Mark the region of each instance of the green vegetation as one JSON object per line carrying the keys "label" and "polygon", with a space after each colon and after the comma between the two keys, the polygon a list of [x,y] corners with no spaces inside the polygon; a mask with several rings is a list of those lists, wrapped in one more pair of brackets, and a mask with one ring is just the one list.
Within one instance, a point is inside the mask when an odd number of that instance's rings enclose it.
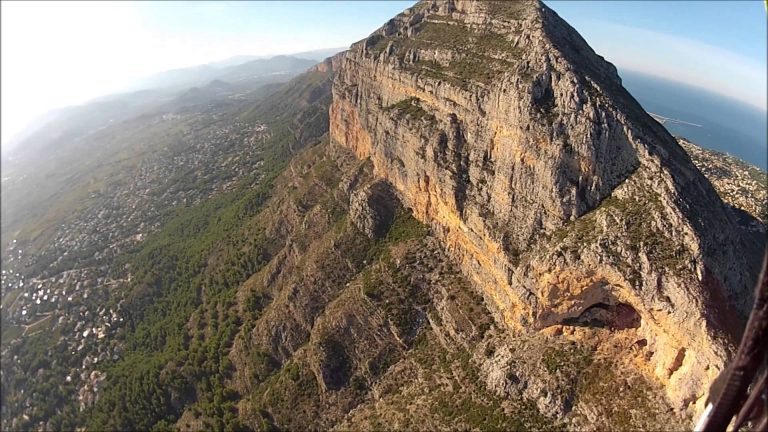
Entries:
{"label": "green vegetation", "polygon": [[[77,151],[63,151],[41,161],[29,180],[34,196],[8,196],[8,205],[21,199],[33,208],[25,220],[3,213],[3,232],[20,230],[19,243],[24,243],[24,253],[37,259],[21,272],[46,277],[65,270],[87,267],[100,271],[85,275],[96,285],[95,279],[131,279],[127,286],[91,288],[89,299],[76,299],[66,312],[76,319],[56,325],[52,315],[30,325],[20,344],[6,345],[24,332],[23,327],[7,325],[4,312],[2,331],[4,372],[10,364],[14,371],[3,375],[2,392],[4,417],[19,419],[13,429],[36,429],[47,420],[47,428],[69,430],[84,426],[91,430],[168,430],[186,407],[205,419],[207,430],[243,430],[234,402],[241,398],[231,387],[234,368],[228,356],[240,327],[252,326],[272,300],[268,292],[246,292],[243,305],[237,305],[236,288],[263,267],[283,246],[278,238],[267,234],[259,215],[272,194],[275,182],[294,154],[327,132],[331,73],[312,72],[301,76],[259,104],[251,93],[241,101],[203,107],[204,113],[185,113],[169,120],[144,116],[112,126],[80,142]],[[111,248],[97,259],[94,254],[138,227],[98,216],[101,210],[123,218],[130,208],[102,205],[118,198],[109,195],[132,181],[148,167],[168,174],[159,185],[149,180],[146,192],[157,206],[146,210],[144,201],[138,201],[139,223],[143,223],[140,232],[155,231],[133,250]],[[118,310],[125,323],[106,339],[82,338],[84,344],[72,347],[80,305],[92,316],[101,308]],[[80,377],[84,359],[98,348],[102,354],[96,369],[105,373],[95,405],[80,410],[77,391],[90,376]],[[88,224],[100,220],[120,231],[99,237],[93,235],[75,247],[55,245],[57,230],[69,223]],[[272,376],[281,368],[269,352],[250,351],[258,380]],[[341,174],[329,165],[317,169],[318,180],[333,188]],[[177,169],[162,162],[178,158],[204,163],[207,169]],[[264,133],[256,136],[253,124],[268,123]],[[63,173],[52,169],[56,166],[67,166]],[[247,104],[255,108],[241,115]],[[289,369],[289,376],[296,378],[297,371]]]}
{"label": "green vegetation", "polygon": [[343,343],[333,336],[325,335],[319,342],[319,346],[324,355],[322,362],[323,378],[326,387],[333,390],[339,390],[349,382],[352,372],[352,365],[349,356]]}
{"label": "green vegetation", "polygon": [[[406,390],[422,391],[425,416],[446,428],[512,430],[554,428],[531,400],[506,400],[488,391],[473,355],[496,356],[495,347],[483,339],[493,323],[481,297],[455,269],[441,261],[426,238],[430,230],[405,209],[399,209],[386,237],[374,241],[363,235],[346,216],[346,196],[338,187],[345,173],[340,163],[327,155],[327,144],[304,148],[326,132],[330,74],[313,72],[269,97],[268,102],[240,115],[243,121],[268,120],[270,137],[259,149],[259,169],[198,203],[176,206],[151,220],[161,227],[135,249],[119,254],[109,274],[133,276],[124,291],[98,293],[90,304],[119,308],[126,322],[97,368],[105,374],[96,403],[81,410],[77,400],[79,385],[64,379],[81,371],[85,356],[71,351],[65,340],[75,325],[51,328],[52,315],[28,327],[24,341],[9,350],[23,374],[3,376],[3,405],[31,404],[30,417],[19,425],[19,429],[57,429],[172,431],[181,415],[191,415],[207,430],[327,429],[362,402],[373,383],[393,386],[380,392],[381,399],[402,409],[416,399]],[[658,264],[676,266],[681,255],[648,220],[648,210],[662,211],[659,197],[651,192],[635,200],[608,198],[600,207],[557,232],[555,238],[567,252],[577,253],[580,247],[606,238],[598,216],[615,215],[636,253],[644,252]],[[548,374],[577,383],[582,399],[606,411],[612,427],[637,428],[645,425],[634,412],[613,410],[607,399],[625,389],[614,384],[630,382],[601,370],[612,366],[596,361],[591,350],[575,344],[549,346],[541,359]],[[447,78],[461,84],[489,83],[511,63],[465,54],[445,67],[433,62],[416,63],[425,75]],[[461,25],[426,23],[415,40],[398,43],[448,46],[461,39],[514,56],[503,36],[473,32]],[[332,330],[340,314],[322,313],[350,299],[376,325],[375,344],[350,346],[350,341]],[[428,124],[437,121],[418,98],[409,98],[385,108],[391,113]],[[175,172],[159,195],[177,189],[191,192],[206,186],[207,180],[194,168]],[[648,395],[654,390],[643,381],[633,382],[627,398],[639,410],[652,410]],[[98,264],[87,247],[57,262],[55,272],[79,264]],[[40,228],[37,237],[45,241],[51,224],[71,203],[69,197]],[[454,346],[443,347],[429,324],[451,326],[440,336],[462,339]],[[169,131],[160,144],[178,144],[188,130]],[[375,428],[392,427],[386,419],[374,414],[367,419]],[[17,336],[23,329],[3,326],[3,338]],[[504,246],[515,262],[521,253],[511,245]],[[417,380],[403,379],[402,371],[419,373]],[[15,396],[22,387],[32,395],[25,400]],[[406,415],[404,427],[420,427]],[[519,6],[493,5],[509,12]],[[45,259],[36,264],[45,268],[53,263]],[[106,188],[95,180],[94,191]],[[215,179],[231,177],[217,171]],[[303,149],[295,164],[287,165]],[[474,353],[463,346],[479,346]],[[441,302],[439,312],[432,300]]]}
{"label": "green vegetation", "polygon": [[447,82],[451,84],[468,90],[471,83],[481,83],[485,85],[489,85],[502,74],[514,67],[513,63],[498,59],[488,57],[464,56],[465,57],[451,61],[446,67],[434,61],[418,61],[412,64],[405,65],[406,69],[434,79]]}
{"label": "green vegetation", "polygon": [[[121,258],[121,262],[130,263],[135,281],[124,305],[128,327],[123,340],[129,355],[106,365],[107,381],[96,404],[82,413],[89,429],[165,429],[174,423],[185,407],[190,407],[205,418],[205,427],[217,430],[244,430],[234,403],[241,397],[225,384],[234,372],[228,355],[235,337],[241,327],[249,328],[272,299],[263,293],[249,293],[244,315],[237,312],[235,294],[238,287],[267,263],[283,245],[277,239],[267,236],[258,216],[271,195],[275,181],[293,154],[307,140],[297,137],[290,129],[290,118],[276,109],[272,118],[283,117],[287,120],[274,120],[263,157],[265,169],[246,178],[228,192],[219,194],[197,206],[177,209],[160,231],[144,242],[140,250]],[[254,348],[250,355],[251,377],[256,383],[269,379],[281,367],[269,353]],[[283,374],[293,383],[300,379],[295,364]],[[312,131],[302,130],[300,134],[313,135]]]}
{"label": "green vegetation", "polygon": [[10,324],[11,323],[4,323],[0,329],[1,334],[0,339],[9,341],[15,339],[23,334],[24,330],[22,326]]}
{"label": "green vegetation", "polygon": [[601,360],[596,361],[581,374],[577,387],[577,396],[579,403],[584,403],[590,406],[599,414],[600,424],[595,426],[599,428],[609,428],[617,430],[645,430],[658,429],[659,425],[664,425],[670,430],[681,430],[686,428],[680,424],[679,420],[664,410],[660,408],[663,389],[654,386],[644,377],[627,372],[625,368]]}
{"label": "green vegetation", "polygon": [[652,215],[661,214],[665,211],[658,195],[650,190],[643,195],[637,196],[632,199],[619,199],[611,196],[602,202],[600,207],[610,211],[618,212],[620,220],[624,220],[623,228],[631,250],[636,253],[645,252],[650,260],[661,268],[667,271],[674,271],[685,263],[686,252],[683,246],[670,240],[668,234],[664,232],[653,222]]}
{"label": "green vegetation", "polygon": [[449,46],[471,41],[477,38],[481,35],[472,31],[463,24],[457,24],[439,23],[426,21],[420,24],[420,28],[416,36],[419,41],[430,42],[441,45]]}
{"label": "green vegetation", "polygon": [[396,215],[395,220],[386,237],[386,241],[390,243],[397,243],[412,240],[418,240],[424,238],[428,232],[428,228],[414,217],[409,210],[399,210]]}
{"label": "green vegetation", "polygon": [[53,315],[49,315],[36,321],[28,326],[24,333],[27,335],[29,335],[46,330],[51,328]]}
{"label": "green vegetation", "polygon": [[367,47],[370,52],[377,56],[382,53],[387,46],[391,39],[380,35],[381,34],[376,34],[369,37],[366,41]]}
{"label": "green vegetation", "polygon": [[465,52],[473,49],[476,56],[480,52],[497,52],[508,53],[518,55],[519,51],[515,50],[505,36],[500,34],[489,31],[478,32],[471,29],[462,23],[456,22],[451,23],[449,19],[444,19],[445,22],[439,22],[426,21],[422,23],[420,31],[416,34],[416,38],[419,42],[457,49]]}
{"label": "green vegetation", "polygon": [[488,13],[495,17],[500,17],[519,20],[524,18],[525,13],[531,6],[524,2],[520,2],[500,0],[484,2],[483,4],[487,7]]}
{"label": "green vegetation", "polygon": [[[427,329],[418,339],[408,357],[424,370],[423,376],[430,382],[426,388],[435,388],[427,401],[432,420],[436,424],[442,424],[469,430],[544,430],[553,428],[552,422],[540,413],[533,402],[525,399],[515,400],[505,399],[485,392],[480,389],[481,381],[478,368],[471,360],[470,355],[467,351],[450,352],[440,345],[432,331]],[[445,381],[450,383],[448,387],[455,391],[445,391]],[[403,397],[398,395],[394,397],[399,399]]]}
{"label": "green vegetation", "polygon": [[289,362],[283,369],[285,374],[290,380],[295,382],[299,380],[300,376],[300,368],[298,364],[294,362]]}
{"label": "green vegetation", "polygon": [[363,294],[373,300],[379,300],[382,294],[381,289],[383,282],[378,273],[373,271],[373,269],[369,268],[363,272],[361,276],[362,280],[362,284]]}
{"label": "green vegetation", "polygon": [[389,247],[397,243],[412,240],[419,240],[426,236],[428,232],[428,228],[413,217],[409,209],[399,209],[396,214],[392,225],[384,238],[376,240],[371,244],[366,246],[362,257],[364,262],[370,263],[378,260],[381,256],[386,254]]}
{"label": "green vegetation", "polygon": [[390,259],[382,261],[390,276],[391,283],[385,291],[386,295],[383,298],[383,303],[382,307],[390,321],[398,330],[402,339],[410,340],[416,336],[414,324],[418,323],[418,319],[420,312],[417,307],[429,303],[429,297],[423,288],[412,283],[410,275],[399,267]]}
{"label": "green vegetation", "polygon": [[278,370],[280,365],[272,356],[269,352],[258,348],[253,348],[250,352],[250,356],[248,362],[248,366],[251,372],[250,377],[251,381],[257,382],[261,382],[265,380],[277,370]]}
{"label": "green vegetation", "polygon": [[363,271],[361,275],[363,294],[369,298],[382,308],[390,321],[398,330],[401,338],[410,339],[415,338],[413,324],[418,321],[417,316],[421,313],[413,306],[428,304],[429,298],[424,290],[412,283],[410,272],[412,268],[408,263],[413,262],[412,251],[405,259],[405,265],[397,265],[389,252],[389,247],[402,242],[422,240],[427,234],[427,228],[412,216],[409,210],[400,209],[397,213],[393,224],[384,239],[379,240],[371,247],[368,257],[375,263]]}
{"label": "green vegetation", "polygon": [[[377,354],[374,358],[369,361],[367,366],[369,371],[374,377],[378,377],[385,373],[389,367],[396,363],[400,359],[401,355],[398,351],[390,347]],[[414,340],[414,346],[416,343]]]}
{"label": "green vegetation", "polygon": [[[685,264],[686,251],[682,245],[672,242],[667,234],[662,231],[655,222],[654,215],[662,214],[664,210],[659,195],[650,190],[630,198],[608,197],[595,209],[555,231],[551,237],[563,250],[578,257],[582,248],[595,244],[609,238],[617,239],[621,242],[625,242],[629,250],[636,254],[644,253],[653,264],[666,271],[674,271]],[[603,248],[613,259],[614,263],[631,283],[638,283],[637,271],[629,267],[621,257],[612,241],[601,243]],[[609,231],[599,222],[599,218],[607,218],[610,224]]]}
{"label": "green vegetation", "polygon": [[[194,401],[183,398],[196,393],[201,397],[196,402],[205,416],[217,419],[219,426],[236,427],[236,418],[233,402],[237,397],[223,385],[230,371],[227,353],[241,322],[233,308],[234,289],[267,262],[277,247],[258,229],[244,230],[266,200],[273,180],[284,164],[279,162],[272,165],[275,169],[257,189],[239,188],[230,193],[219,195],[197,207],[182,210],[131,259],[137,282],[127,300],[129,331],[125,343],[131,355],[111,365],[107,370],[108,384],[98,402],[89,413],[89,428],[97,430],[134,428],[147,429],[164,419],[173,420],[181,414],[178,407]],[[187,331],[187,322],[194,312],[199,319],[196,327]],[[216,266],[208,267],[213,253]],[[271,364],[264,362],[263,369],[268,370]],[[142,384],[138,387],[129,383],[137,381]]]}
{"label": "green vegetation", "polygon": [[272,376],[266,381],[260,384],[254,390],[248,401],[254,412],[259,413],[260,431],[279,430],[273,423],[274,419],[287,419],[280,426],[291,430],[305,426],[311,422],[317,422],[320,417],[320,410],[318,398],[319,387],[314,373],[303,364],[291,363]]}
{"label": "green vegetation", "polygon": [[475,59],[466,58],[451,62],[446,70],[457,76],[463,81],[469,81],[474,80],[486,84],[490,84],[492,80],[498,77],[501,71],[496,69],[498,61],[482,62]]}
{"label": "green vegetation", "polygon": [[[238,287],[271,260],[283,245],[280,239],[267,236],[264,223],[273,215],[260,217],[277,184],[281,200],[292,196],[301,210],[320,205],[331,215],[330,223],[336,227],[332,234],[339,252],[317,261],[320,273],[330,281],[338,281],[337,272],[348,272],[347,265],[363,269],[366,255],[380,256],[391,243],[424,236],[425,232],[408,213],[399,214],[392,235],[376,243],[361,235],[343,216],[330,192],[340,179],[341,171],[322,157],[312,161],[311,167],[297,187],[277,177],[289,155],[279,149],[290,143],[277,141],[269,174],[260,173],[262,181],[257,188],[250,188],[248,180],[230,192],[219,195],[197,206],[180,210],[163,229],[144,243],[142,249],[124,260],[131,263],[135,282],[126,302],[129,329],[124,342],[131,355],[108,365],[106,385],[97,404],[85,412],[89,428],[98,429],[122,427],[128,425],[147,429],[162,428],[176,421],[184,408],[199,412],[208,428],[220,430],[241,429],[243,425],[234,403],[241,398],[227,383],[234,376],[228,353],[240,328],[248,332],[273,300],[268,292],[254,289],[243,296],[243,313],[238,313],[235,295]],[[300,404],[310,410],[318,402],[313,374],[295,360],[283,365],[267,347],[253,346],[245,339],[247,378],[254,388],[253,406],[273,413],[277,419],[291,416],[290,407]],[[313,148],[306,152],[305,159],[323,154]],[[273,427],[271,416],[261,418],[265,428]],[[306,419],[316,419],[316,414],[307,413]],[[147,361],[139,366],[137,358],[143,358]],[[346,263],[338,257],[349,257]],[[357,377],[357,387],[363,386]]]}
{"label": "green vegetation", "polygon": [[543,354],[542,359],[544,365],[548,372],[554,375],[558,373],[572,379],[577,377],[585,369],[590,366],[593,360],[591,349],[572,343],[564,346],[553,346],[546,349]]}
{"label": "green vegetation", "polygon": [[[394,54],[401,62],[403,67],[412,72],[435,79],[447,82],[455,86],[467,89],[474,83],[486,85],[492,84],[494,79],[511,70],[515,69],[522,50],[514,45],[503,35],[489,31],[475,31],[463,23],[441,16],[433,16],[432,19],[441,21],[425,21],[419,24],[419,31],[409,38],[374,36],[375,40],[368,49],[377,56],[391,43],[394,48]],[[413,63],[406,61],[406,54],[412,50],[441,50],[449,50],[457,56],[447,66],[428,60],[420,60]]]}
{"label": "green vegetation", "polygon": [[387,111],[394,112],[401,116],[417,121],[425,121],[430,124],[436,124],[436,118],[422,107],[420,99],[415,97],[411,97],[384,108]]}

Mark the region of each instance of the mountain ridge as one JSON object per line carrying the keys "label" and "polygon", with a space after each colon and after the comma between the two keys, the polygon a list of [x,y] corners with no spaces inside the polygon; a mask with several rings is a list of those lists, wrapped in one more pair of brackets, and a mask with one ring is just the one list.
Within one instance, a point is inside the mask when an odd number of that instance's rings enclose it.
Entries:
{"label": "mountain ridge", "polygon": [[260,76],[283,72],[295,74],[307,69],[317,62],[314,60],[287,55],[279,55],[266,58],[255,58],[233,64],[218,65],[214,64],[208,64],[165,71],[145,78],[129,87],[130,91],[156,88],[173,87],[178,88],[204,85],[213,80],[217,79],[234,82],[250,78],[255,74]]}
{"label": "mountain ridge", "polygon": [[[577,316],[599,302],[594,296],[619,296],[606,302],[632,305],[644,319],[640,332],[655,351],[649,366],[656,378],[668,384],[668,394],[677,409],[692,413],[703,409],[703,395],[718,366],[705,371],[707,365],[722,365],[735,334],[723,317],[735,312],[743,318],[750,305],[752,283],[758,271],[761,240],[743,228],[672,136],[624,90],[615,68],[596,54],[572,28],[541,2],[423,2],[396,17],[366,39],[351,46],[336,78],[331,115],[331,140],[374,162],[374,172],[392,183],[419,220],[431,225],[466,274],[478,285],[512,331],[549,327],[560,319]],[[466,67],[478,53],[461,52],[462,42],[473,41],[486,49],[480,53],[508,63],[513,73],[474,71]],[[629,228],[613,235],[627,245],[601,246],[611,218]],[[663,275],[665,288],[680,293],[678,304],[660,302],[657,287]],[[552,236],[576,243],[582,255],[568,253]],[[704,332],[687,318],[691,313],[708,323]],[[646,225],[638,216],[648,210],[657,218]],[[578,226],[592,219],[592,239]],[[734,309],[713,312],[724,300]],[[499,36],[512,45],[499,50]],[[559,274],[573,280],[545,281]],[[719,247],[728,241],[735,248],[725,252]],[[696,264],[683,264],[682,256],[691,256]],[[447,33],[465,37],[443,39]],[[513,152],[512,160],[501,149]],[[497,101],[511,101],[510,108]],[[514,223],[512,230],[499,228]]]}

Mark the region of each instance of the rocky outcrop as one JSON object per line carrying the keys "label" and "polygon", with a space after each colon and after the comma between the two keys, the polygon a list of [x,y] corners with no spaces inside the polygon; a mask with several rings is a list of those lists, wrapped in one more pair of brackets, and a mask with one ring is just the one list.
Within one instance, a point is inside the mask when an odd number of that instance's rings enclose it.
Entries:
{"label": "rocky outcrop", "polygon": [[337,70],[345,54],[343,51],[325,59],[316,65],[310,68],[309,72],[313,72],[315,71],[323,73],[331,73],[335,70]]}
{"label": "rocky outcrop", "polygon": [[350,216],[358,228],[370,238],[380,238],[388,232],[390,227],[394,221],[397,210],[400,206],[400,202],[390,184],[385,181],[379,180],[355,192],[350,198]]}
{"label": "rocky outcrop", "polygon": [[632,366],[664,385],[670,400],[679,411],[691,414],[702,407],[707,386],[723,366],[750,302],[763,239],[743,229],[676,141],[624,90],[615,68],[592,50],[578,33],[546,6],[537,2],[424,1],[399,15],[364,40],[357,43],[339,60],[329,117],[331,141],[353,151],[358,158],[370,158],[375,174],[391,183],[417,218],[429,225],[464,272],[480,290],[510,334],[519,335],[579,326],[628,331],[645,345],[648,356]]}

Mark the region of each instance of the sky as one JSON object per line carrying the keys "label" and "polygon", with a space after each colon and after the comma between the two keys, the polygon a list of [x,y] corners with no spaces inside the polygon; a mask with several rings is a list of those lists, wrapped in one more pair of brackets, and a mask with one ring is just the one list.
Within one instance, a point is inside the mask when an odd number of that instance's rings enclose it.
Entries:
{"label": "sky", "polygon": [[[363,38],[415,1],[155,2],[3,2],[0,7],[2,42],[1,58],[2,140],[3,144],[38,116],[52,109],[77,104],[119,90],[135,79],[165,70],[202,64],[238,55],[269,55],[345,46]],[[598,53],[622,68],[655,75],[709,89],[766,110],[766,12],[762,1],[726,2],[665,1],[645,2],[620,1],[564,2],[548,0],[547,4],[575,27]]]}
{"label": "sky", "polygon": [[766,83],[766,6],[762,0],[727,1],[615,1],[568,1],[544,0],[547,4],[576,29],[597,53],[603,55],[620,69],[631,70],[703,88],[735,99],[766,111],[767,88]]}
{"label": "sky", "polygon": [[80,103],[117,91],[133,80],[161,71],[207,63],[239,55],[270,55],[346,46],[365,37],[393,16],[412,5],[413,1],[355,2],[330,1],[240,2],[15,2],[3,1],[0,6],[2,42],[1,56],[2,144],[23,129],[36,117],[52,109]]}

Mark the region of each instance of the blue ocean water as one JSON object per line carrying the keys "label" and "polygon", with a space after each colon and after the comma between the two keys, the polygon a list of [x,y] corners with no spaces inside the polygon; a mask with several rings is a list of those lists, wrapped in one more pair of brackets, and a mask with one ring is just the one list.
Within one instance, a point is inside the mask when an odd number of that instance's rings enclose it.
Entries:
{"label": "blue ocean water", "polygon": [[625,88],[635,97],[645,110],[663,116],[701,125],[701,127],[666,122],[665,127],[674,135],[682,136],[703,147],[734,155],[763,169],[768,169],[768,119],[766,112],[720,95],[698,88],[646,75],[628,71],[619,71]]}

